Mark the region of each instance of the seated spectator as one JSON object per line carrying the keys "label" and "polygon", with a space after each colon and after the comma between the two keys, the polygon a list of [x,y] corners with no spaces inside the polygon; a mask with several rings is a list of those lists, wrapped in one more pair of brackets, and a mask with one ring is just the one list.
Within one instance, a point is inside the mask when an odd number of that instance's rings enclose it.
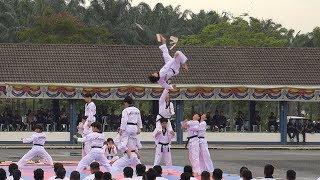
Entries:
{"label": "seated spectator", "polygon": [[70,180],[80,180],[80,173],[77,171],[72,171],[70,175]]}
{"label": "seated spectator", "polygon": [[191,177],[195,177],[193,175],[193,170],[191,166],[190,165],[186,165],[184,168],[183,172],[186,173],[192,174],[191,175]]}
{"label": "seated spectator", "polygon": [[155,170],[151,168],[145,173],[143,180],[156,180],[157,176],[157,174]]}
{"label": "seated spectator", "polygon": [[213,174],[212,172],[212,176],[213,180],[222,180],[223,176],[223,171],[220,169],[214,169]]}
{"label": "seated spectator", "polygon": [[[26,127],[26,125],[22,122],[22,118],[21,115],[19,115],[18,111],[15,111],[14,115],[13,113],[13,121],[12,125],[15,130],[18,131],[24,130]],[[20,126],[18,129],[18,125]]]}
{"label": "seated spectator", "polygon": [[70,179],[65,177],[66,175],[66,171],[64,167],[61,167],[57,169],[55,173],[56,173],[56,177],[55,180],[68,180]]}
{"label": "seated spectator", "polygon": [[248,168],[244,166],[240,168],[240,173],[239,171],[240,179],[241,180],[242,180],[243,171],[246,170],[248,170]]}
{"label": "seated spectator", "polygon": [[7,176],[6,175],[6,171],[2,168],[0,168],[0,180],[6,180]]}
{"label": "seated spectator", "polygon": [[138,164],[137,166],[136,164],[136,172],[137,178],[136,176],[135,180],[142,180],[142,179],[144,175],[146,170],[146,166],[142,164]]}
{"label": "seated spectator", "polygon": [[98,162],[92,162],[90,165],[90,169],[91,175],[90,175],[83,179],[84,180],[94,180],[95,178],[95,172],[101,171],[100,170],[100,166]]}
{"label": "seated spectator", "polygon": [[219,130],[226,128],[227,124],[227,119],[224,115],[224,111],[222,110],[220,111],[219,120]]}
{"label": "seated spectator", "polygon": [[296,180],[296,172],[293,170],[288,170],[286,174],[286,180]]}
{"label": "seated spectator", "polygon": [[156,179],[159,180],[168,180],[166,178],[162,177],[162,167],[158,165],[157,165],[152,168],[155,170],[156,174]]}
{"label": "seated spectator", "polygon": [[242,112],[243,111],[239,111],[237,114],[237,116],[235,118],[236,131],[241,131],[242,127],[244,124],[244,116]]}
{"label": "seated spectator", "polygon": [[112,180],[112,176],[110,172],[107,172],[103,173],[103,180]]}
{"label": "seated spectator", "polygon": [[264,169],[265,180],[266,179],[271,180],[275,179],[273,177],[274,170],[274,166],[273,166],[269,164],[267,164]]}
{"label": "seated spectator", "polygon": [[244,169],[242,173],[242,176],[243,180],[251,180],[252,178],[252,172],[250,170],[246,169]]}
{"label": "seated spectator", "polygon": [[9,178],[8,176],[7,180],[13,180],[13,172],[18,169],[18,165],[14,163],[11,163],[8,168],[9,174]]}
{"label": "seated spectator", "polygon": [[292,120],[293,119],[289,119],[289,121],[287,125],[287,131],[288,137],[289,137],[291,142],[295,141],[294,140],[295,134],[295,129],[294,124]]}
{"label": "seated spectator", "polygon": [[[55,176],[50,177],[48,180],[55,180],[57,177],[57,170],[61,168],[64,168],[63,164],[58,162],[59,163],[54,163],[54,168]],[[67,178],[63,179],[65,180],[69,179]]]}
{"label": "seated spectator", "polygon": [[201,180],[210,180],[210,173],[206,171],[203,171],[201,174]]}
{"label": "seated spectator", "polygon": [[271,131],[271,126],[275,127],[274,128],[275,133],[277,130],[278,132],[278,125],[276,121],[277,121],[277,119],[274,113],[272,111],[270,115],[268,118],[268,131],[271,132],[272,130]]}
{"label": "seated spectator", "polygon": [[213,131],[217,128],[219,127],[219,111],[217,110],[215,110],[215,113],[212,118],[210,126],[211,131]]}
{"label": "seated spectator", "polygon": [[41,169],[38,169],[34,170],[34,180],[44,180],[44,171]]}
{"label": "seated spectator", "polygon": [[19,169],[15,169],[17,170],[14,170],[12,174],[13,180],[23,180],[21,177],[21,171]]}
{"label": "seated spectator", "polygon": [[99,171],[97,172],[95,172],[94,176],[95,174],[95,180],[103,180],[103,172]]}
{"label": "seated spectator", "polygon": [[125,167],[123,170],[124,180],[128,179],[132,179],[133,175],[133,169],[130,167]]}
{"label": "seated spectator", "polygon": [[192,174],[188,173],[185,172],[180,175],[180,180],[190,180],[191,176],[191,175]]}
{"label": "seated spectator", "polygon": [[253,125],[255,125],[259,127],[261,124],[261,117],[259,115],[259,111],[255,111],[253,118],[251,121],[251,124],[252,128],[251,128],[253,131]]}

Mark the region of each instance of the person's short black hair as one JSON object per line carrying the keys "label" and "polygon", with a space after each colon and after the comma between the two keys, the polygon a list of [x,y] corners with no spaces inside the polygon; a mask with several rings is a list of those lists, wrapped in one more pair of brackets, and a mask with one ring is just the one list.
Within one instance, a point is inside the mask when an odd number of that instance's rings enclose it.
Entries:
{"label": "person's short black hair", "polygon": [[242,173],[244,170],[248,170],[248,168],[244,166],[242,168],[241,166],[239,173],[240,177],[242,177]]}
{"label": "person's short black hair", "polygon": [[40,124],[36,124],[33,129],[35,130],[38,129],[42,132],[43,130],[43,126]]}
{"label": "person's short black hair", "polygon": [[161,122],[159,123],[168,122],[168,119],[166,118],[161,117],[159,120]]}
{"label": "person's short black hair", "polygon": [[6,180],[7,176],[6,175],[6,171],[2,168],[0,168],[0,180]]}
{"label": "person's short black hair", "polygon": [[191,180],[189,179],[193,176],[191,174],[187,172],[183,172],[180,176],[180,180]]}
{"label": "person's short black hair", "polygon": [[92,162],[90,165],[90,170],[94,171],[95,170],[101,171],[100,170],[100,164],[97,162]]}
{"label": "person's short black hair", "polygon": [[12,175],[14,170],[18,169],[18,165],[15,163],[11,163],[8,168],[9,173],[10,177]]}
{"label": "person's short black hair", "polygon": [[136,167],[136,175],[139,176],[143,176],[145,174],[146,170],[146,166],[142,164],[137,164]]}
{"label": "person's short black hair", "polygon": [[58,162],[56,163],[54,163],[54,171],[55,173],[57,169],[62,168],[64,167],[62,163]]}
{"label": "person's short black hair", "polygon": [[217,168],[216,170],[215,168],[212,174],[212,177],[216,180],[221,180],[223,176],[223,171],[222,170]]}
{"label": "person's short black hair", "polygon": [[125,167],[123,170],[123,174],[125,178],[132,178],[133,176],[133,169],[130,167]]}
{"label": "person's short black hair", "polygon": [[201,180],[210,180],[210,173],[207,171],[203,171],[201,174]]}
{"label": "person's short black hair", "polygon": [[133,103],[133,98],[129,96],[126,96],[124,100],[124,103],[128,103],[130,105],[134,104]]}
{"label": "person's short black hair", "polygon": [[107,142],[110,142],[114,143],[114,140],[111,138],[107,138]]}
{"label": "person's short black hair", "polygon": [[38,169],[34,170],[34,180],[44,180],[44,171],[41,169]]}
{"label": "person's short black hair", "polygon": [[246,169],[245,168],[242,172],[242,176],[243,180],[251,180],[252,178],[252,172],[250,170]]}
{"label": "person's short black hair", "polygon": [[148,76],[149,81],[153,83],[155,83],[159,81],[160,77],[158,76],[153,76],[152,74]]}
{"label": "person's short black hair", "polygon": [[193,173],[193,170],[191,166],[190,165],[186,165],[185,167],[184,165],[184,169],[183,172],[186,172],[191,174],[192,177]]}
{"label": "person's short black hair", "polygon": [[287,180],[295,180],[296,178],[296,172],[293,170],[288,170],[286,173]]}
{"label": "person's short black hair", "polygon": [[97,128],[99,131],[100,133],[102,130],[102,126],[100,122],[96,121],[92,123],[91,126]]}
{"label": "person's short black hair", "polygon": [[72,171],[70,175],[70,180],[80,180],[80,173],[77,171]]}
{"label": "person's short black hair", "polygon": [[270,164],[266,164],[268,165],[265,165],[264,172],[265,178],[273,178],[274,168],[275,167]]}
{"label": "person's short black hair", "polygon": [[112,180],[112,176],[110,172],[104,172],[103,175],[103,180]]}
{"label": "person's short black hair", "polygon": [[90,93],[85,93],[84,96],[86,98],[92,98],[94,96]]}
{"label": "person's short black hair", "polygon": [[157,177],[161,177],[162,175],[162,167],[158,165],[155,165],[153,168],[157,174]]}
{"label": "person's short black hair", "polygon": [[103,172],[99,171],[98,171],[94,173],[95,179],[96,180],[101,180],[103,177]]}
{"label": "person's short black hair", "polygon": [[15,169],[12,174],[13,178],[13,180],[20,180],[21,176],[21,171],[19,169]]}
{"label": "person's short black hair", "polygon": [[66,171],[64,167],[61,167],[59,168],[55,171],[56,175],[57,178],[64,179],[66,175]]}
{"label": "person's short black hair", "polygon": [[151,168],[145,173],[145,179],[148,180],[156,180],[157,176],[157,174],[155,170]]}

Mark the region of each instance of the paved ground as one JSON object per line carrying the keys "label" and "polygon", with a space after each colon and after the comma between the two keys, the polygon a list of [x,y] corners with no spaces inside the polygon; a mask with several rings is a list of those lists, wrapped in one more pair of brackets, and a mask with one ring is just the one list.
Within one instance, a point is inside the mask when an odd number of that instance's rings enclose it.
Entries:
{"label": "paved ground", "polygon": [[[275,176],[279,178],[284,178],[286,170],[293,169],[297,171],[298,180],[312,180],[317,178],[315,177],[320,177],[320,150],[244,150],[222,149],[215,150],[211,150],[212,155],[216,167],[220,168],[230,174],[237,174],[241,166],[246,166],[253,171],[255,177],[259,177],[263,176],[263,168],[266,163],[272,164],[276,167]],[[55,161],[68,160],[80,160],[80,149],[52,149],[47,151],[53,156]],[[17,161],[28,149],[0,149],[0,161]],[[175,165],[183,166],[188,164],[187,154],[187,150],[181,149],[175,149],[173,152],[173,161]],[[142,151],[143,158],[142,162],[146,164],[152,164],[153,161],[154,149],[146,149]]]}

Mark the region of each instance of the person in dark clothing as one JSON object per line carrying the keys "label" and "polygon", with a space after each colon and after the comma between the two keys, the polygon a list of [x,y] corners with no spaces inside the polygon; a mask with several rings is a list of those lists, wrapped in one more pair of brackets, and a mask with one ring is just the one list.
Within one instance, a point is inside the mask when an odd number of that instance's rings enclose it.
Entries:
{"label": "person in dark clothing", "polygon": [[277,132],[278,130],[278,125],[276,121],[277,119],[274,113],[272,111],[270,115],[268,118],[268,131],[271,132],[272,130],[271,131],[271,126],[275,127],[274,128],[274,131]]}
{"label": "person in dark clothing", "polygon": [[253,131],[253,125],[255,125],[259,127],[261,124],[261,117],[259,115],[259,111],[255,111],[253,118],[251,122],[251,126]]}
{"label": "person in dark clothing", "polygon": [[244,116],[242,112],[243,111],[239,111],[237,114],[237,116],[235,118],[236,131],[241,131],[242,127],[244,123]]}
{"label": "person in dark clothing", "polygon": [[215,110],[215,114],[213,115],[212,120],[211,119],[212,124],[210,124],[210,127],[211,131],[214,131],[216,127],[217,129],[219,125],[219,111],[217,110]]}
{"label": "person in dark clothing", "polygon": [[320,133],[320,121],[318,121],[315,125],[315,133]]}
{"label": "person in dark clothing", "polygon": [[293,119],[289,119],[289,121],[287,125],[287,133],[291,141],[293,141],[295,136],[295,130],[296,132],[294,125],[294,124],[292,120]]}
{"label": "person in dark clothing", "polygon": [[299,120],[301,119],[297,120],[296,121],[294,125],[295,127],[295,136],[298,143],[299,141],[299,134],[301,133],[303,137],[303,142],[305,142],[305,126],[303,122],[303,120]]}
{"label": "person in dark clothing", "polygon": [[[16,110],[13,116],[13,121],[12,125],[15,130],[18,131],[23,130],[27,127],[26,126],[22,121],[22,118]],[[18,129],[18,125],[20,126]]]}
{"label": "person in dark clothing", "polygon": [[225,116],[224,115],[224,111],[221,110],[220,112],[219,121],[219,130],[222,129],[226,128],[227,124],[227,120]]}

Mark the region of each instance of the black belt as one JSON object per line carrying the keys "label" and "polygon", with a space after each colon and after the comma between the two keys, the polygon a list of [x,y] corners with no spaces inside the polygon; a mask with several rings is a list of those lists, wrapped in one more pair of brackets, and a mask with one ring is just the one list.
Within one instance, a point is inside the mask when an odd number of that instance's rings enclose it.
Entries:
{"label": "black belt", "polygon": [[[164,143],[160,142],[157,144],[161,145],[161,152],[163,152],[163,148],[164,146],[168,146],[170,144],[168,143]],[[169,147],[168,149],[168,153],[170,151]]]}
{"label": "black belt", "polygon": [[187,141],[185,147],[186,149],[188,144],[190,140],[191,139],[199,136],[195,135],[193,135],[195,136],[187,137]]}
{"label": "black belt", "polygon": [[176,73],[173,68],[170,68],[174,74],[175,76]]}
{"label": "black belt", "polygon": [[91,146],[91,148],[101,148],[103,147],[97,146]]}
{"label": "black belt", "polygon": [[204,138],[206,137],[200,136],[197,137],[200,138]]}
{"label": "black belt", "polygon": [[32,144],[35,146],[39,146],[43,147],[45,145],[37,144]]}
{"label": "black belt", "polygon": [[137,123],[127,122],[127,125],[137,125]]}
{"label": "black belt", "polygon": [[[131,152],[136,152],[136,150],[131,150]],[[127,153],[127,151],[124,152]]]}

